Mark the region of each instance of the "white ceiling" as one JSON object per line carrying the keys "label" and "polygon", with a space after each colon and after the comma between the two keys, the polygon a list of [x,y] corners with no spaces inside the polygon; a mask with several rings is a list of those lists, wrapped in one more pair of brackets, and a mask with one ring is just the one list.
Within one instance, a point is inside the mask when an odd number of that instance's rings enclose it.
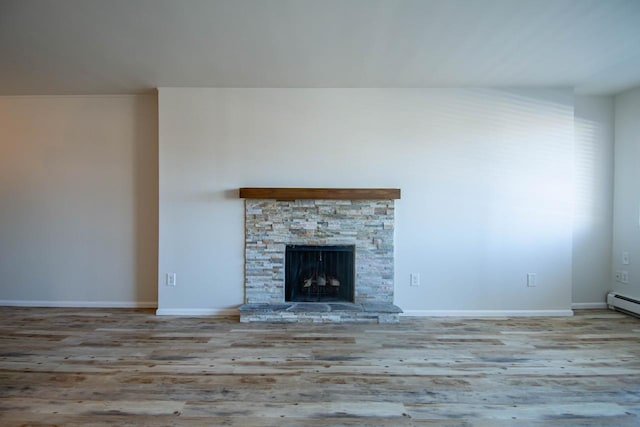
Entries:
{"label": "white ceiling", "polygon": [[140,93],[159,87],[424,87],[517,86],[573,87],[579,93],[612,94],[640,85],[640,0],[200,0],[0,0],[0,95],[47,94]]}

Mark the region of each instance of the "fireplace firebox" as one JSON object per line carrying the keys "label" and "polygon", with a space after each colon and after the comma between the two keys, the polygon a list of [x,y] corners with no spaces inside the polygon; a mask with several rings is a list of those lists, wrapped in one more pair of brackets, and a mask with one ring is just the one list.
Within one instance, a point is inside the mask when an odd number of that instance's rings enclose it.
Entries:
{"label": "fireplace firebox", "polygon": [[354,302],[355,264],[355,245],[320,246],[316,245],[287,245],[285,251],[285,301],[292,302]]}

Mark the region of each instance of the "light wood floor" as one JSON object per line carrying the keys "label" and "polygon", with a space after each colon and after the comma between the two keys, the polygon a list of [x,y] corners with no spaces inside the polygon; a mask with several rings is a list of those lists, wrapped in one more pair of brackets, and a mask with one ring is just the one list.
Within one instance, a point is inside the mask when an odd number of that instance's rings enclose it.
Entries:
{"label": "light wood floor", "polygon": [[236,318],[157,317],[149,310],[0,308],[0,426],[81,426],[178,425],[197,426],[511,426],[640,426],[640,319],[605,310],[578,311],[573,318],[465,319],[403,318],[398,325],[240,324]]}

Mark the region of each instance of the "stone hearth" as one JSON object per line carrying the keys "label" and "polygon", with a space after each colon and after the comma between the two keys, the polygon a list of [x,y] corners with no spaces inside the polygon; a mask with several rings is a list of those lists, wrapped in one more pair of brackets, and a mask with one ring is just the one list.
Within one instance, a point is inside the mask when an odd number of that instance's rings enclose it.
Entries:
{"label": "stone hearth", "polygon": [[299,302],[297,303],[267,304],[244,304],[239,308],[242,322],[302,322],[325,323],[360,322],[383,323],[395,323],[399,321],[399,314],[403,311],[391,303],[315,303]]}

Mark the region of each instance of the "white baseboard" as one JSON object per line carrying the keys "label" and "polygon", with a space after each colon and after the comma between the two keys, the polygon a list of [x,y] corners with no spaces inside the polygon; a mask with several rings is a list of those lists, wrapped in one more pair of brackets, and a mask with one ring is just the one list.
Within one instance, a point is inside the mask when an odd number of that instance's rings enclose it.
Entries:
{"label": "white baseboard", "polygon": [[0,300],[0,306],[27,307],[46,307],[69,308],[157,308],[157,302],[135,302],[129,301],[125,302],[117,301],[48,301],[26,300]]}
{"label": "white baseboard", "polygon": [[[573,316],[573,310],[404,310],[403,317],[550,317]],[[88,308],[157,308],[157,303],[152,301],[142,302],[98,301],[48,301],[26,300],[0,300],[0,306],[27,307]],[[237,316],[239,313],[237,309],[233,308],[158,308],[155,315],[165,316]],[[600,303],[572,303],[572,309],[596,309],[607,308],[606,302]]]}
{"label": "white baseboard", "polygon": [[156,315],[163,316],[165,315],[170,316],[235,316],[239,315],[238,309],[232,308],[193,308],[191,309],[187,308],[177,309],[167,308],[162,309],[156,309]]}
{"label": "white baseboard", "polygon": [[607,303],[605,302],[594,302],[592,303],[572,303],[572,309],[606,309],[607,307]]}
{"label": "white baseboard", "polygon": [[494,317],[560,317],[573,316],[573,310],[405,310],[400,316],[409,317]]}

